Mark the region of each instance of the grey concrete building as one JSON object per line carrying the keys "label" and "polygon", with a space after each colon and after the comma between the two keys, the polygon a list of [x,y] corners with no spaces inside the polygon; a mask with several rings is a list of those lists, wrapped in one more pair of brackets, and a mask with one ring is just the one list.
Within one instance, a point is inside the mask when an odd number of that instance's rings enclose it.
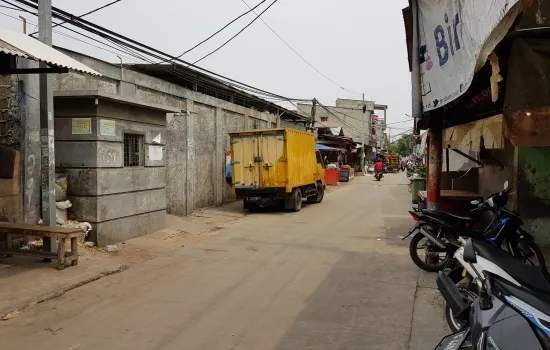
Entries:
{"label": "grey concrete building", "polygon": [[173,108],[143,102],[137,99],[97,90],[93,91],[57,91],[55,98],[55,130],[56,172],[68,174],[68,195],[73,205],[71,209],[72,217],[80,221],[89,221],[93,226],[90,239],[101,245],[109,244],[155,231],[164,228],[166,209],[166,158],[165,154],[166,122],[166,113],[180,111]]}
{"label": "grey concrete building", "polygon": [[304,129],[309,118],[226,85],[215,79],[184,67],[169,65],[115,65],[71,51],[60,49],[66,54],[101,73],[102,77],[89,76],[77,73],[59,75],[54,79],[55,111],[56,164],[58,170],[67,173],[69,179],[68,192],[73,205],[68,214],[74,218],[91,222],[94,228],[91,238],[102,246],[155,231],[163,227],[166,213],[183,216],[192,213],[195,209],[219,205],[235,200],[231,188],[225,181],[226,152],[229,148],[228,131],[256,128],[271,128],[283,125]]}
{"label": "grey concrete building", "polygon": [[[363,100],[337,99],[334,106],[317,107],[316,110],[316,127],[342,128],[346,136],[351,137],[356,143],[362,143],[364,138],[366,143],[379,149],[383,147],[386,121],[385,122],[387,106],[375,104],[373,101],[365,101],[366,110],[363,114]],[[299,113],[305,116],[311,116],[311,104],[298,104]],[[375,114],[377,117],[377,121],[370,121]],[[376,114],[378,110],[382,111],[381,115]],[[375,132],[372,133],[373,128]]]}

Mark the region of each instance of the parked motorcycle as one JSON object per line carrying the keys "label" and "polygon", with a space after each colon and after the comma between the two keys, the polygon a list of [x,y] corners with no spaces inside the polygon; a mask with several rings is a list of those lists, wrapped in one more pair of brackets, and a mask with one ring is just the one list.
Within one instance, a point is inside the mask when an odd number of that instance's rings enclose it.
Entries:
{"label": "parked motorcycle", "polygon": [[[477,206],[475,211],[491,211],[494,217],[493,221],[482,233],[474,230],[474,219],[467,217],[462,217],[439,211],[431,210],[419,210],[415,208],[409,212],[416,222],[403,239],[415,234],[411,240],[409,250],[411,258],[416,265],[427,272],[436,272],[442,270],[452,260],[454,252],[461,246],[457,239],[461,236],[472,237],[486,240],[497,247],[505,247],[509,253],[517,257],[523,262],[546,267],[544,257],[540,249],[536,244],[532,235],[521,229],[522,221],[517,212],[510,211],[505,207],[511,190],[505,183],[506,189],[490,196],[483,202],[475,201],[471,203]],[[425,253],[424,260],[419,256],[420,251]]]}
{"label": "parked motorcycle", "polygon": [[464,246],[457,251],[457,257],[464,267],[474,278],[478,291],[477,296],[472,303],[465,302],[457,286],[445,273],[439,272],[437,282],[438,287],[447,304],[457,318],[465,321],[457,332],[444,338],[437,346],[435,350],[482,349],[550,349],[550,276],[545,269],[525,264],[486,241],[478,241],[471,239],[463,240]]}
{"label": "parked motorcycle", "polygon": [[382,179],[383,175],[384,172],[382,171],[377,171],[374,176],[377,181],[380,181]]}
{"label": "parked motorcycle", "polygon": [[[546,268],[526,264],[485,240],[466,239],[462,237],[458,240],[464,245],[454,253],[457,264],[452,268],[446,269],[441,273],[446,276],[438,276],[438,286],[443,295],[449,288],[443,282],[455,285],[459,292],[462,300],[466,306],[471,305],[478,296],[478,291],[483,282],[482,276],[489,274],[497,275],[511,283],[532,290],[550,290],[550,286],[538,277],[548,275]],[[466,326],[467,316],[462,312],[456,312],[456,308],[452,307],[452,303],[447,303],[445,310],[447,322],[452,330],[457,331]],[[467,249],[475,249],[476,261],[472,263],[468,262],[468,254],[473,254]]]}

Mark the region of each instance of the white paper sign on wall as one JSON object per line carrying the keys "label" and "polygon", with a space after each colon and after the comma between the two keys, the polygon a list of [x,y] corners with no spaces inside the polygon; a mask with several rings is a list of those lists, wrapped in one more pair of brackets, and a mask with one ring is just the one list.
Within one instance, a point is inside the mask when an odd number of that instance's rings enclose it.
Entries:
{"label": "white paper sign on wall", "polygon": [[113,120],[109,120],[101,119],[100,122],[100,135],[105,136],[116,136],[116,122]]}

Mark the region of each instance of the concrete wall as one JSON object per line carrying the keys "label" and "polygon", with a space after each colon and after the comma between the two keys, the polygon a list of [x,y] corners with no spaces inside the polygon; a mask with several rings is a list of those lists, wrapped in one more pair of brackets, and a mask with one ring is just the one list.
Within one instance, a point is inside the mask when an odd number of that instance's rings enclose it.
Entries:
{"label": "concrete wall", "polygon": [[289,128],[296,129],[302,131],[307,131],[307,129],[305,125],[303,124],[295,124],[287,121],[281,120],[280,123],[280,127],[283,128]]}
{"label": "concrete wall", "polygon": [[16,76],[7,75],[9,76],[0,76],[0,146],[5,147],[5,152],[1,153],[5,155],[6,159],[0,159],[0,166],[6,167],[11,165],[13,159],[12,178],[0,178],[0,221],[21,222],[23,219],[23,206],[22,178],[21,169],[22,165],[21,158],[21,151],[23,147],[24,122],[21,111],[19,101],[20,96],[18,82]]}
{"label": "concrete wall", "polygon": [[518,208],[525,223],[524,228],[535,236],[537,241],[541,245],[550,246],[550,147],[520,147],[518,150]]}
{"label": "concrete wall", "polygon": [[[92,90],[136,100],[140,103],[173,109],[173,113],[169,113],[166,118],[166,168],[167,212],[176,215],[187,215],[200,208],[218,205],[234,200],[231,188],[225,181],[225,152],[229,147],[229,139],[227,133],[232,130],[240,130],[254,128],[268,128],[277,126],[277,116],[241,106],[187,89],[181,86],[126,68],[122,72],[119,66],[108,63],[69,51],[64,52],[70,56],[101,73],[104,76],[99,78],[83,74],[73,73],[58,76],[55,80],[54,84],[58,93],[68,93],[75,90]],[[118,152],[112,146],[102,152]],[[94,166],[94,160],[87,160]],[[60,153],[63,158],[67,157]]]}
{"label": "concrete wall", "polygon": [[[88,239],[103,245],[115,243],[164,228],[164,222],[166,206],[166,185],[165,156],[160,160],[151,160],[149,156],[149,146],[163,147],[166,135],[166,121],[165,112],[143,106],[132,105],[95,96],[81,96],[77,97],[55,97],[55,126],[56,172],[68,174],[68,196],[74,206],[69,209],[69,216],[80,221],[89,221],[94,228]],[[124,133],[140,134],[144,136],[144,152],[145,158],[143,167],[124,167]],[[91,134],[74,134],[72,127],[73,118],[91,118]],[[114,121],[115,127],[113,136],[101,131],[101,120]],[[153,141],[154,138],[160,138],[160,142]]]}

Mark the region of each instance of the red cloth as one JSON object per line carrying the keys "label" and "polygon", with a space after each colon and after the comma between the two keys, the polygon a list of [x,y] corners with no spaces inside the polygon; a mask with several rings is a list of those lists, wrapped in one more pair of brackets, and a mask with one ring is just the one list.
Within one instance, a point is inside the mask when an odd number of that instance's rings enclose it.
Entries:
{"label": "red cloth", "polygon": [[376,162],[375,165],[375,171],[382,171],[384,166],[382,162]]}

